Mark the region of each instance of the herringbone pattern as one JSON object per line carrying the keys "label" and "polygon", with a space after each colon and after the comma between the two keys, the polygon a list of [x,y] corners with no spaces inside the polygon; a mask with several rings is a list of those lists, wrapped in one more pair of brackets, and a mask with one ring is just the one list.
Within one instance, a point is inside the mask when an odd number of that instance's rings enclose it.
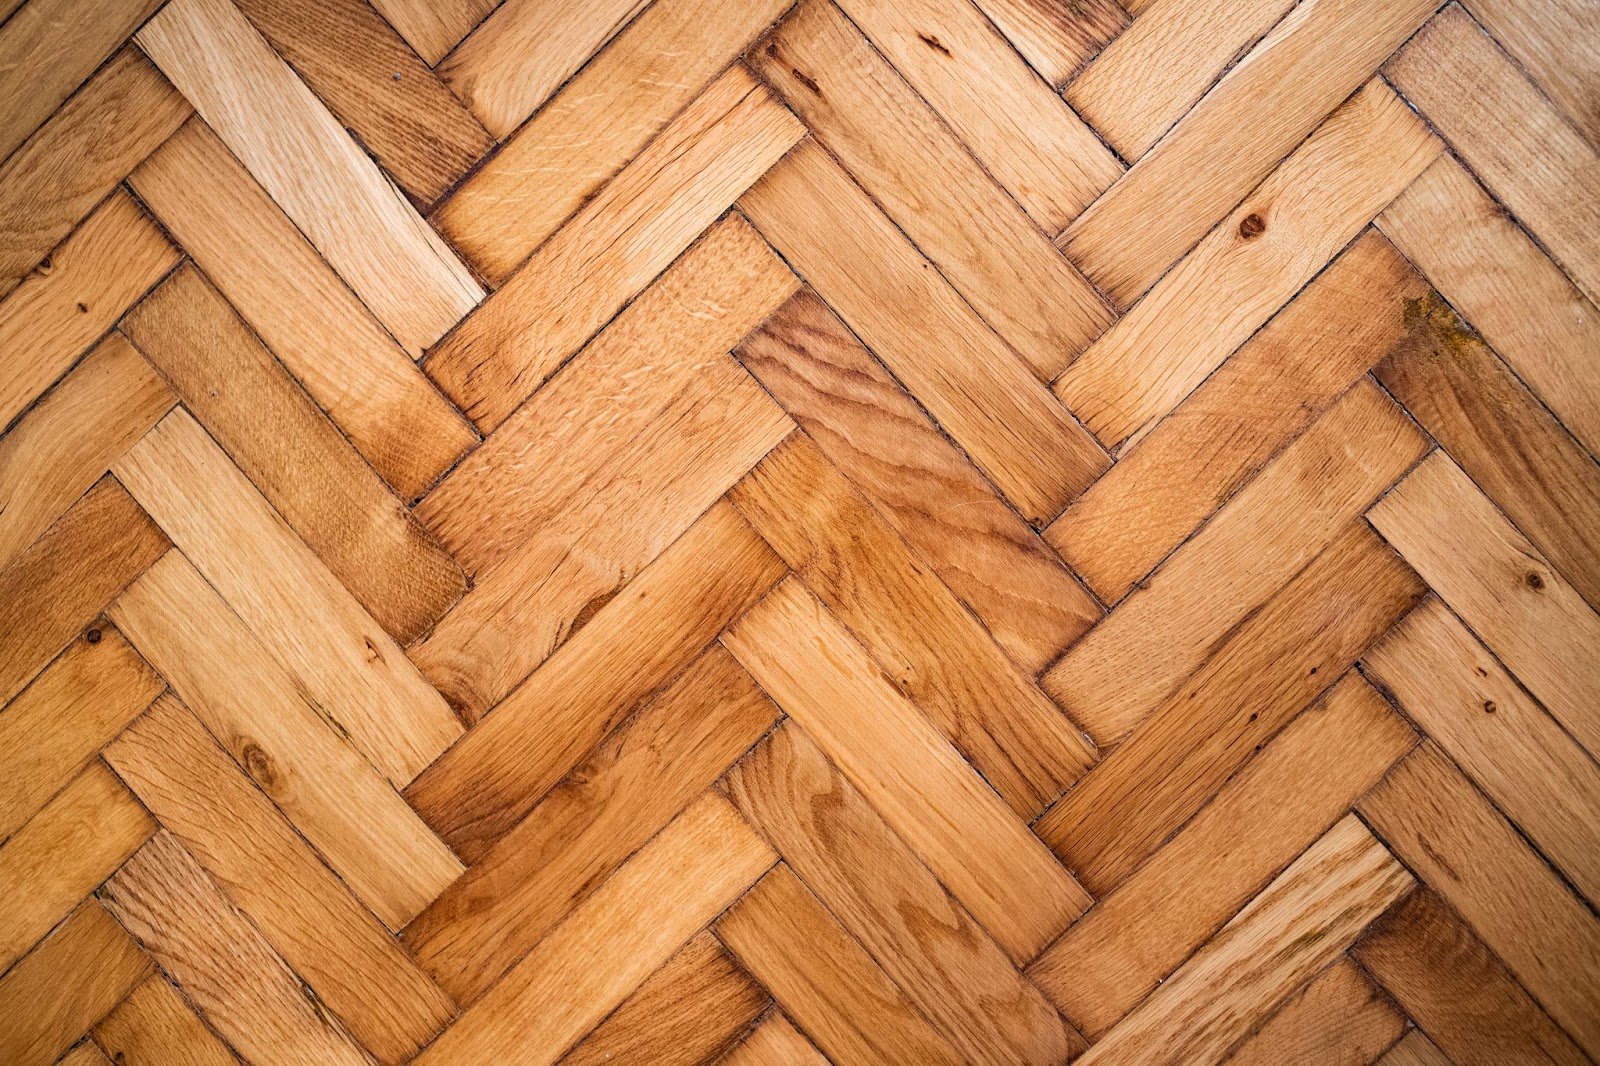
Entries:
{"label": "herringbone pattern", "polygon": [[1435,1064],[1584,1063],[1600,1057],[1600,10],[1587,0],[902,0],[898,0],[0,0],[0,1064],[7,1066],[476,1066],[480,1064]]}

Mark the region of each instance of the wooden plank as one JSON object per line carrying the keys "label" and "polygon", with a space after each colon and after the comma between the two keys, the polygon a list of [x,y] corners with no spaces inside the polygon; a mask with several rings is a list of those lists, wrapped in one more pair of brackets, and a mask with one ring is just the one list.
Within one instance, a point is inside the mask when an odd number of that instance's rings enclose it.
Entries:
{"label": "wooden plank", "polygon": [[[721,796],[708,792],[657,836],[415,1060],[416,1066],[437,1066],[494,1061],[514,1066],[553,1062],[633,992],[678,949],[770,869],[778,858]],[[594,966],[596,955],[615,961],[607,966]]]}
{"label": "wooden plank", "polygon": [[1413,1028],[1406,1036],[1377,1061],[1379,1066],[1454,1066],[1451,1060],[1442,1053],[1427,1037],[1422,1030]]}
{"label": "wooden plank", "polygon": [[99,344],[0,441],[0,569],[12,561],[99,478],[114,461],[173,406],[177,398],[158,375],[118,333]]}
{"label": "wooden plank", "polygon": [[[1600,200],[1590,194],[1600,178],[1600,152],[1575,130],[1458,3],[1449,7],[1385,66],[1386,75],[1406,97],[1422,111],[1486,185],[1550,252],[1592,302],[1600,297]],[[1542,161],[1536,169],[1524,165],[1532,157]]]}
{"label": "wooden plank", "polygon": [[682,109],[691,102],[787,5],[789,0],[766,0],[729,6],[715,0],[661,0],[648,8],[436,209],[430,220],[480,273],[498,285],[646,145]]}
{"label": "wooden plank", "polygon": [[85,1040],[70,1051],[58,1061],[58,1066],[113,1066],[111,1061],[97,1045],[89,1041]]}
{"label": "wooden plank", "polygon": [[[995,494],[994,488],[814,293],[805,289],[783,305],[734,354],[802,427],[829,462],[838,468],[939,579],[967,605],[1010,657],[1031,676],[1038,673],[1100,616],[1098,606],[1027,524]],[[925,506],[931,497],[945,502],[939,509]]]}
{"label": "wooden plank", "polygon": [[1600,899],[1600,856],[1594,847],[1594,827],[1600,824],[1600,769],[1558,724],[1523,691],[1499,663],[1438,600],[1428,600],[1363,657],[1366,673],[1396,697],[1404,709],[1523,830],[1589,900]]}
{"label": "wooden plank", "polygon": [[1271,1066],[1283,1063],[1371,1063],[1406,1032],[1407,1019],[1349,956],[1342,956],[1295,995],[1226,1060],[1227,1066]]}
{"label": "wooden plank", "polygon": [[[880,207],[1041,379],[1051,380],[1112,322],[1111,312],[1082,275],[1053,247],[1047,238],[831,0],[806,0],[750,55],[751,66],[785,101]],[[1117,168],[1104,147],[1088,137],[1104,166],[1086,186],[1074,213],[1115,178]],[[1096,159],[1079,146],[1065,156]]]}
{"label": "wooden plank", "polygon": [[461,725],[396,644],[332,576],[190,415],[179,409],[162,421],[114,466],[116,474],[267,649],[300,681],[306,692],[388,779],[399,785],[407,783],[462,731]]}
{"label": "wooden plank", "polygon": [[[786,862],[928,1021],[936,1033],[966,1061],[989,1064],[1061,1062],[1085,1045],[1017,971],[1001,949],[799,727],[791,723],[781,726],[733,769],[727,779],[728,792],[743,813],[784,857]],[[796,1003],[795,1018],[821,1041]]]}
{"label": "wooden plank", "polygon": [[1600,922],[1536,854],[1505,819],[1431,741],[1418,748],[1360,803],[1358,810],[1399,856],[1464,917],[1521,982],[1592,1057],[1600,1041]]}
{"label": "wooden plank", "polygon": [[[542,104],[596,52],[643,9],[649,0],[581,0],[577,5],[539,0],[507,0],[437,66],[438,74],[498,140],[507,136]],[[493,4],[479,0],[487,9]],[[405,0],[409,7],[418,0]]]}
{"label": "wooden plank", "polygon": [[232,907],[225,895],[173,836],[159,831],[100,891],[106,907],[132,933],[217,1032],[254,1066],[293,1066],[310,1062],[335,1066],[370,1066],[372,1061],[248,920]]}
{"label": "wooden plank", "polygon": [[166,979],[156,974],[143,982],[94,1029],[94,1040],[119,1066],[237,1066],[238,1061],[231,1052],[205,1025]]}
{"label": "wooden plank", "polygon": [[1128,307],[1339,105],[1436,9],[1436,0],[1398,0],[1375,9],[1362,0],[1335,0],[1297,7],[1221,79],[1190,112],[1115,185],[1062,234],[1063,248],[1118,307]]}
{"label": "wooden plank", "polygon": [[61,253],[49,257],[51,250],[113,192],[115,185],[180,126],[192,111],[184,100],[138,52],[130,47],[120,52],[0,166],[0,296],[7,294],[47,256],[61,270]]}
{"label": "wooden plank", "polygon": [[1470,0],[1468,7],[1472,15],[1529,74],[1572,123],[1585,133],[1591,144],[1600,145],[1600,59],[1584,44],[1600,35],[1600,19],[1593,7],[1578,0],[1555,0],[1542,4],[1524,4],[1509,0]]}
{"label": "wooden plank", "polygon": [[164,684],[114,627],[92,626],[0,713],[0,841],[10,837],[158,695]]}
{"label": "wooden plank", "polygon": [[919,92],[1040,228],[1054,235],[1122,174],[1123,168],[1089,128],[1022,60],[976,7],[951,0],[920,0],[916,3],[890,3],[886,0],[845,0],[840,5],[909,83]]}
{"label": "wooden plank", "polygon": [[1442,146],[1422,122],[1384,83],[1374,80],[1345,104],[1056,381],[1055,391],[1106,447],[1137,437],[1175,407],[1310,280],[1437,156]]}
{"label": "wooden plank", "polygon": [[202,423],[278,513],[368,612],[402,645],[432,625],[466,591],[466,575],[422,529],[333,424],[231,310],[222,296],[190,265],[184,265],[128,315],[120,327],[181,396],[189,412]]}
{"label": "wooden plank", "polygon": [[772,726],[780,712],[724,649],[714,646],[660,694],[612,734],[405,930],[405,942],[415,957],[463,1006],[479,998],[510,966],[557,925],[631,855],[717,779]]}
{"label": "wooden plank", "polygon": [[1120,883],[1205,804],[1262,744],[1345,670],[1422,596],[1426,588],[1364,524],[1356,524],[1227,640],[1201,671],[1179,688],[1146,725],[1113,752],[1036,824],[1035,829],[1093,891],[1104,892]]}
{"label": "wooden plank", "polygon": [[983,0],[978,5],[1045,80],[1057,89],[1129,24],[1127,8],[1132,9],[1132,2],[1121,5],[1115,0],[1084,0],[1070,4],[1042,3],[1037,0]]}
{"label": "wooden plank", "polygon": [[868,655],[885,664],[902,692],[924,711],[943,735],[1023,819],[1032,820],[1095,762],[1096,754],[1080,732],[1006,656],[942,583],[922,566],[879,515],[802,434],[773,450],[729,495],[742,514],[861,643]]}
{"label": "wooden plank", "polygon": [[357,0],[240,0],[240,9],[347,129],[351,129],[392,178],[420,204],[431,204],[452,187],[495,142],[407,43],[373,8]]}
{"label": "wooden plank", "polygon": [[0,574],[0,706],[9,702],[131,582],[164,552],[169,545],[164,535],[112,477],[107,475],[55,522],[46,533]]}
{"label": "wooden plank", "polygon": [[1278,450],[1298,436],[1363,373],[1405,335],[1407,299],[1422,296],[1427,287],[1387,241],[1369,232],[1361,237],[1170,414],[1133,446],[1043,534],[1107,604],[1119,601],[1219,506],[1233,496]]}
{"label": "wooden plank", "polygon": [[381,475],[409,502],[422,492],[478,441],[475,433],[202,121],[190,121],[129,177],[133,188],[238,312]]}
{"label": "wooden plank", "polygon": [[757,227],[884,362],[1028,519],[1039,525],[1053,517],[1107,467],[1108,461],[1089,435],[880,211],[818,144],[803,142],[739,201]]}
{"label": "wooden plank", "polygon": [[828,1061],[793,1026],[782,1014],[771,1013],[750,1035],[721,1062],[720,1066],[828,1066]]}
{"label": "wooden plank", "polygon": [[1370,686],[1356,678],[1333,689],[1328,699],[1302,713],[1218,793],[1214,800],[1118,888],[1106,896],[1029,967],[1029,976],[1080,1030],[1095,1039],[1111,1029],[1288,864],[1327,830],[1417,742],[1414,734]]}
{"label": "wooden plank", "polygon": [[1442,156],[1376,220],[1379,227],[1473,325],[1592,453],[1600,453],[1600,382],[1590,370],[1591,354],[1600,349],[1600,313],[1452,157]]}
{"label": "wooden plank", "polygon": [[1600,618],[1447,456],[1436,452],[1372,509],[1369,521],[1592,755],[1600,750]]}
{"label": "wooden plank", "polygon": [[0,1015],[9,1023],[0,1029],[0,1060],[11,1066],[49,1066],[147,976],[152,968],[149,960],[96,900],[86,900],[39,946],[0,978]]}
{"label": "wooden plank", "polygon": [[129,792],[100,761],[95,760],[0,847],[0,889],[8,903],[0,918],[0,973],[5,971],[64,918],[155,831],[155,823]]}
{"label": "wooden plank", "polygon": [[1121,605],[1042,677],[1043,688],[1102,746],[1127,735],[1209,657],[1216,645],[1317,555],[1427,451],[1427,439],[1370,380],[1362,380],[1273,461]]}
{"label": "wooden plank", "polygon": [[1414,887],[1412,875],[1352,816],[1345,817],[1291,865],[1122,1023],[1077,1061],[1087,1066],[1105,1063],[1167,1063],[1191,1066],[1221,1062],[1286,996],[1338,957],[1363,929]]}
{"label": "wooden plank", "polygon": [[[159,229],[125,192],[118,190],[40,268],[0,302],[0,350],[8,353],[0,372],[0,429],[8,425],[56,380],[142,296],[178,262],[179,253],[166,240]],[[6,177],[0,173],[0,189]]]}
{"label": "wooden plank", "polygon": [[[175,697],[166,696],[108,748],[104,757],[160,821],[213,876],[230,900],[253,921],[267,941],[303,978],[316,995],[382,1063],[405,1062],[451,1019],[455,1007],[394,941],[387,930],[321,862],[319,858]],[[246,753],[255,779],[281,784],[287,771],[259,749]]]}
{"label": "wooden plank", "polygon": [[1431,890],[1421,889],[1375,924],[1353,948],[1353,956],[1393,995],[1416,1024],[1460,1066],[1497,1066],[1526,1063],[1579,1064],[1590,1061],[1536,1003],[1475,933]]}
{"label": "wooden plank", "polygon": [[495,8],[497,0],[374,0],[373,6],[398,31],[429,66],[435,66]]}
{"label": "wooden plank", "polygon": [[165,6],[136,36],[141,47],[184,94],[210,126],[403,345],[414,353],[427,347],[481,300],[483,292],[467,270],[335,120],[229,0],[178,0]]}
{"label": "wooden plank", "polygon": [[716,1061],[753,1025],[772,1000],[765,990],[746,974],[708,931],[696,936],[643,984],[618,1009],[560,1061],[561,1066],[603,1066],[615,1062],[648,1062],[656,1066],[693,1066]]}
{"label": "wooden plank", "polygon": [[966,1061],[932,1029],[891,980],[787,867],[780,863],[713,925],[716,934],[792,1016],[810,1033],[832,1061],[839,1064],[956,1064]]}
{"label": "wooden plank", "polygon": [[1015,960],[1030,959],[1089,906],[1089,897],[989,786],[900,691],[831,613],[796,579],[789,579],[730,628],[721,639],[769,695],[816,740],[842,770]]}
{"label": "wooden plank", "polygon": [[683,251],[804,133],[803,126],[741,67],[732,68],[713,83],[640,154],[470,318],[433,351],[426,365],[429,373],[481,428],[493,430]]}
{"label": "wooden plank", "polygon": [[173,551],[154,566],[121,596],[111,611],[118,624],[245,771],[369,907],[393,929],[402,927],[462,873],[461,864],[416,816],[354,746],[331,725],[294,677],[280,665],[187,560]]}
{"label": "wooden plank", "polygon": [[605,605],[535,674],[421,775],[405,793],[412,806],[464,858],[473,863],[645,698],[672,679],[730,623],[776,584],[785,571],[782,563],[727,503],[718,503],[654,563]]}
{"label": "wooden plank", "polygon": [[1137,161],[1200,100],[1232,63],[1271,29],[1294,5],[1293,0],[1226,0],[1202,8],[1176,0],[1156,0],[1148,4],[1131,26],[1110,43],[1067,88],[1066,100],[1122,158]]}

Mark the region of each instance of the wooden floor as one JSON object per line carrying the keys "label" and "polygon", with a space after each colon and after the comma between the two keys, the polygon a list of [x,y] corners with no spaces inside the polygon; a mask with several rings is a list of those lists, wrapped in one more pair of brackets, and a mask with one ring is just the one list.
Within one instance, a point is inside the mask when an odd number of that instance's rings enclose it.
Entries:
{"label": "wooden floor", "polygon": [[445,1066],[579,1064],[1569,1064],[1600,1059],[1600,14],[1596,0],[871,0],[0,0],[0,1064],[7,1066]]}

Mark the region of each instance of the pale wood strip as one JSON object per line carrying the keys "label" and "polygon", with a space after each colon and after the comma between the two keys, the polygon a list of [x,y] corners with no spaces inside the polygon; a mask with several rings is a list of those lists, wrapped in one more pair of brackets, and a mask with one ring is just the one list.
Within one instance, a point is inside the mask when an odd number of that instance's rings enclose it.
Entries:
{"label": "pale wood strip", "polygon": [[1600,453],[1600,377],[1592,373],[1592,354],[1600,349],[1600,313],[1452,157],[1442,156],[1376,220],[1379,227],[1488,341],[1592,453]]}
{"label": "pale wood strip", "polygon": [[1371,510],[1369,518],[1375,527],[1591,754],[1600,754],[1600,618],[1445,454],[1435,452]]}
{"label": "pale wood strip", "polygon": [[54,252],[54,256],[0,302],[0,348],[7,356],[0,368],[0,430],[7,426],[71,366],[76,359],[178,262],[179,255],[152,221],[124,191],[118,190]]}
{"label": "pale wood strip", "polygon": [[473,574],[501,560],[572,504],[589,480],[615,476],[616,463],[679,393],[715,365],[798,286],[792,273],[740,216],[732,215],[717,223],[604,330],[418,505],[416,513],[458,560]]}
{"label": "pale wood strip", "polygon": [[111,616],[244,770],[374,912],[392,928],[399,929],[459,876],[463,867],[363,757],[327,721],[322,710],[269,653],[183,556],[172,551],[135,582],[114,604]]}
{"label": "pale wood strip", "polygon": [[[839,469],[950,590],[963,600],[1015,662],[1033,676],[1100,617],[1098,606],[1022,519],[1000,499],[978,471],[810,289],[797,293],[739,346],[735,355],[803,428],[830,463]],[[935,510],[926,506],[929,498],[943,501]]]}
{"label": "pale wood strip", "polygon": [[659,1066],[694,1066],[718,1061],[771,1004],[771,997],[734,960],[710,932],[697,935],[653,975],[608,1018],[560,1061],[561,1066],[607,1066],[619,1062],[639,1062]]}
{"label": "pale wood strip", "polygon": [[772,698],[811,735],[979,921],[1016,961],[1031,958],[1089,906],[1089,897],[1004,802],[899,690],[830,612],[796,579],[789,579],[729,629],[721,639]]}
{"label": "pale wood strip", "polygon": [[63,784],[78,773],[99,750],[150,704],[163,688],[162,679],[153,672],[114,627],[93,626],[78,639],[0,714],[0,840],[6,839],[23,826]]}
{"label": "pale wood strip", "polygon": [[772,726],[780,712],[724,649],[715,645],[658,696],[614,732],[405,930],[405,941],[415,957],[460,1004],[470,1004],[666,823],[717,779]]}
{"label": "pale wood strip", "polygon": [[1538,4],[1521,3],[1516,0],[1471,0],[1466,4],[1472,15],[1494,36],[1499,44],[1526,70],[1573,124],[1586,134],[1591,144],[1600,145],[1600,55],[1587,44],[1600,38],[1600,12],[1582,0],[1551,0]]}
{"label": "pale wood strip", "polygon": [[1407,339],[1375,369],[1375,377],[1437,441],[1592,606],[1600,606],[1600,542],[1593,534],[1600,526],[1600,467],[1443,299],[1432,293],[1407,307],[1413,324]]}
{"label": "pale wood strip", "polygon": [[[1085,1045],[1014,968],[1004,953],[797,725],[783,724],[728,774],[727,791],[746,818],[769,840],[820,901],[964,1061],[988,1064],[1061,1063]],[[810,1022],[795,1004],[795,1019],[809,1028]]]}
{"label": "pale wood strip", "polygon": [[167,980],[155,974],[142,983],[94,1029],[94,1040],[120,1066],[237,1066],[238,1061],[231,1052],[205,1025]]}
{"label": "pale wood strip", "polygon": [[1426,588],[1364,524],[1355,523],[1319,558],[1232,635],[1201,671],[1180,687],[1147,724],[1113,752],[1034,827],[1092,890],[1103,893],[1119,884],[1205,804],[1233,773],[1271,736],[1345,670],[1422,596]]}
{"label": "pale wood strip", "polygon": [[1124,158],[1137,162],[1211,87],[1242,51],[1257,43],[1294,5],[1294,0],[1225,0],[1202,7],[1182,0],[1152,0],[1130,27],[1103,50],[1066,91],[1066,100]]}
{"label": "pale wood strip", "polygon": [[1123,167],[1081,119],[1022,60],[975,6],[954,0],[918,0],[914,3],[883,0],[843,0],[840,5],[998,180],[1045,232],[1056,234],[1123,173]]}
{"label": "pale wood strip", "polygon": [[547,663],[417,779],[405,794],[424,819],[469,862],[474,862],[646,697],[673,678],[729,624],[777,583],[786,568],[727,502],[719,502],[673,545],[597,612]]}
{"label": "pale wood strip", "polygon": [[129,177],[132,187],[251,327],[403,499],[415,499],[477,441],[476,434],[202,121],[192,119]]}
{"label": "pale wood strip", "polygon": [[461,568],[422,529],[344,437],[193,266],[186,264],[132,311],[119,327],[175,388],[194,417],[203,424],[279,514],[372,616],[402,645],[438,620],[467,588]]}
{"label": "pale wood strip", "polygon": [[828,1066],[828,1062],[786,1018],[780,1011],[769,1014],[759,1026],[721,1062],[719,1066]]}
{"label": "pale wood strip", "polygon": [[229,0],[172,0],[137,33],[139,45],[186,96],[211,127],[403,345],[414,352],[427,347],[481,300],[483,292],[469,272],[300,80]]}
{"label": "pale wood strip", "polygon": [[390,25],[362,0],[238,0],[240,9],[335,115],[376,158],[388,174],[420,204],[431,204],[448,191],[495,142]]}
{"label": "pale wood strip", "polygon": [[1185,679],[1203,664],[1219,642],[1310,561],[1427,451],[1427,439],[1370,379],[1363,379],[1290,445],[1147,581],[1044,675],[1042,683],[1049,694],[1102,745],[1120,740],[1136,727]]}
{"label": "pale wood strip", "polygon": [[7,970],[156,831],[155,822],[100,760],[95,760],[0,848],[0,892],[8,903],[0,916],[0,972]]}
{"label": "pale wood strip", "polygon": [[57,1061],[57,1066],[114,1066],[101,1049],[89,1040],[85,1040],[71,1050],[67,1054]]}
{"label": "pale wood strip", "polygon": [[1068,4],[1023,0],[982,0],[978,5],[1046,81],[1058,89],[1079,69],[1128,26],[1132,3],[1119,4],[1116,0],[1081,0]]}
{"label": "pale wood strip", "polygon": [[1291,992],[1338,957],[1363,929],[1414,887],[1416,881],[1352,814],[1339,822],[1277,878],[1121,1024],[1077,1061],[1087,1066],[1105,1063],[1165,1063],[1198,1066],[1225,1061],[1233,1048]]}
{"label": "pale wood strip", "polygon": [[1525,986],[1592,1057],[1600,1046],[1600,922],[1521,838],[1519,834],[1431,741],[1414,752],[1359,804],[1359,812],[1410,867],[1460,913]]}
{"label": "pale wood strip", "polygon": [[1431,1042],[1421,1029],[1413,1028],[1407,1035],[1377,1061],[1378,1066],[1456,1066],[1453,1062]]}
{"label": "pale wood strip", "polygon": [[9,564],[127,450],[176,403],[176,397],[159,376],[120,334],[112,334],[97,346],[0,441],[0,569]]}
{"label": "pale wood strip", "polygon": [[1600,899],[1600,850],[1595,847],[1596,827],[1600,825],[1600,768],[1517,684],[1502,666],[1438,600],[1431,600],[1419,607],[1366,655],[1362,663],[1369,676],[1393,694],[1404,709],[1524,831],[1590,901]]}
{"label": "pale wood strip", "polygon": [[643,13],[436,209],[431,220],[480,273],[498,285],[627,163],[759,33],[788,6],[788,0],[760,0],[732,5],[713,0],[658,0]]}
{"label": "pale wood strip", "polygon": [[429,67],[435,66],[497,7],[497,0],[373,0],[373,6],[398,31]]}
{"label": "pale wood strip", "polygon": [[[0,167],[0,296],[9,292],[96,207],[133,168],[177,129],[192,112],[187,103],[133,47],[124,48]],[[52,259],[60,269],[59,254]]]}
{"label": "pale wood strip", "polygon": [[149,959],[97,901],[90,899],[81,904],[48,938],[0,979],[0,1017],[8,1021],[0,1030],[0,1060],[11,1066],[49,1066],[152,972]]}
{"label": "pale wood strip", "polygon": [[1405,1033],[1407,1019],[1359,967],[1346,956],[1342,956],[1290,999],[1226,1061],[1227,1066],[1276,1066],[1283,1063],[1371,1063]]}
{"label": "pale wood strip", "polygon": [[1427,286],[1382,236],[1367,232],[1178,407],[1143,437],[1044,533],[1045,538],[1095,590],[1103,602],[1116,603],[1210,515],[1252,478],[1275,452],[1294,439],[1406,334],[1408,300],[1425,294]]}
{"label": "pale wood strip", "polygon": [[886,666],[901,688],[1022,819],[1032,820],[1092,765],[1097,757],[1081,733],[1031,681],[1015,667],[948,589],[919,563],[896,534],[805,436],[798,434],[772,452],[729,495],[742,514],[863,645],[867,653]]}
{"label": "pale wood strip", "polygon": [[[506,0],[437,66],[438,74],[496,138],[505,138],[646,6],[649,0]],[[407,6],[420,6],[419,0],[400,0]],[[487,0],[474,0],[487,8],[494,6]]]}
{"label": "pale wood strip", "polygon": [[0,571],[0,705],[8,703],[128,585],[167,549],[169,541],[112,476],[106,475],[6,569]]}
{"label": "pale wood strip", "polygon": [[1333,111],[1437,8],[1436,0],[1396,0],[1375,8],[1364,0],[1330,0],[1297,6],[1160,141],[1061,236],[1067,252],[1120,308],[1129,306]]}
{"label": "pale wood strip", "polygon": [[426,369],[481,428],[493,430],[667,266],[805,132],[800,123],[742,67],[733,67],[703,92],[666,129],[470,318],[431,353]]}
{"label": "pale wood strip", "polygon": [[372,1066],[369,1057],[277,954],[252,923],[232,907],[222,891],[174,837],[163,830],[134,855],[100,891],[106,907],[133,934],[212,1026],[254,1066],[301,1066],[312,1062],[329,1066]]}
{"label": "pale wood strip", "polygon": [[455,1011],[452,1003],[395,942],[388,931],[322,863],[304,840],[280,817],[252,780],[281,788],[292,768],[276,763],[260,748],[245,750],[251,775],[248,779],[185,708],[171,695],[164,697],[108,748],[104,757],[162,823],[216,879],[234,904],[247,914],[281,956],[302,975],[316,995],[382,1063],[403,1063],[446,1024]]}
{"label": "pale wood strip", "polygon": [[779,864],[713,925],[716,934],[797,1022],[811,1033],[829,1058],[840,1066],[855,1064],[944,1064],[955,1066],[965,1060],[932,1030],[903,994],[785,865]]}
{"label": "pale wood strip", "polygon": [[[1041,379],[1050,380],[1112,322],[1111,312],[1085,279],[1060,253],[831,0],[805,0],[749,58],[752,68],[772,86],[899,227]],[[1090,137],[1111,172],[1092,182],[1102,188],[1116,176],[1108,152]]]}
{"label": "pale wood strip", "polygon": [[408,782],[463,731],[459,722],[390,637],[324,567],[191,416],[181,409],[174,411],[113,466],[118,476],[262,643],[297,678],[325,714],[341,725],[357,748],[397,786]]}
{"label": "pale wood strip", "polygon": [[[519,1066],[554,1062],[691,938],[771,868],[778,858],[721,796],[708,792],[657,836],[415,1060],[416,1066],[496,1062]],[[597,958],[611,960],[606,966],[594,965]]]}
{"label": "pale wood strip", "polygon": [[1382,81],[1371,82],[1341,107],[1055,383],[1055,391],[1106,447],[1138,436],[1175,407],[1312,278],[1439,154],[1442,146],[1425,125]]}
{"label": "pale wood strip", "polygon": [[[1600,198],[1592,193],[1600,181],[1600,150],[1585,141],[1459,4],[1452,4],[1385,66],[1385,73],[1402,93],[1421,110],[1491,190],[1543,244],[1591,300],[1600,299]],[[1538,167],[1528,167],[1528,159],[1539,159]]]}
{"label": "pale wood strip", "polygon": [[764,176],[739,202],[756,226],[883,361],[1029,520],[1043,525],[1107,468],[1108,460],[1088,434],[893,225],[818,144],[806,140]]}
{"label": "pale wood strip", "polygon": [[1185,828],[1113,892],[1103,898],[1028,968],[1028,975],[1078,1028],[1094,1039],[1108,1031],[1235,914],[1254,895],[1333,824],[1416,743],[1416,736],[1369,685],[1356,678],[1336,686],[1326,700],[1305,711],[1243,768]]}
{"label": "pale wood strip", "polygon": [[1460,1066],[1501,1066],[1539,1063],[1571,1066],[1591,1062],[1535,1002],[1477,935],[1430,889],[1421,889],[1375,924],[1353,948],[1353,956],[1393,995],[1427,1035]]}

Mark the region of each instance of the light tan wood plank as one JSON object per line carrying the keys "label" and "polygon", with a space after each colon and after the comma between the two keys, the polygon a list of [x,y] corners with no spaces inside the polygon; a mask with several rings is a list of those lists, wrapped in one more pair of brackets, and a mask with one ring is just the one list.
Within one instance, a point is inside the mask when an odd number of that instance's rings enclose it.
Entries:
{"label": "light tan wood plank", "polygon": [[1118,0],[1083,0],[1068,5],[1038,0],[983,0],[978,5],[1045,80],[1058,88],[1115,37],[1127,27],[1132,4],[1119,5]]}
{"label": "light tan wood plank", "polygon": [[373,5],[386,20],[393,25],[428,65],[435,66],[497,6],[495,0],[374,0]]}
{"label": "light tan wood plank", "polygon": [[414,353],[431,344],[482,299],[482,289],[458,260],[229,0],[178,0],[165,6],[136,36],[140,46],[195,106],[198,112],[401,343]]}
{"label": "light tan wood plank", "polygon": [[58,1066],[113,1066],[111,1061],[97,1045],[89,1041],[85,1040],[70,1051],[58,1061]]}
{"label": "light tan wood plank", "polygon": [[721,1066],[828,1066],[828,1060],[780,1013],[771,1013],[750,1035],[721,1062]]}
{"label": "light tan wood plank", "polygon": [[120,1066],[237,1066],[238,1061],[227,1047],[204,1024],[189,1005],[164,977],[155,975],[143,982],[94,1029],[94,1040]]}
{"label": "light tan wood plank", "polygon": [[[778,860],[723,798],[710,792],[683,813],[600,889],[415,1060],[416,1066],[442,1066],[493,1061],[519,1066],[554,1062],[688,940],[727,907]],[[597,954],[616,961],[614,965],[594,966]]]}
{"label": "light tan wood plank", "polygon": [[328,723],[321,710],[185,558],[172,551],[124,593],[111,610],[116,621],[235,760],[377,916],[396,930],[410,920],[462,873],[461,864],[402,801],[377,770]]}
{"label": "light tan wood plank", "polygon": [[1307,984],[1226,1060],[1228,1066],[1268,1066],[1285,1063],[1370,1063],[1401,1037],[1406,1029],[1406,1018],[1364,972],[1345,955]]}
{"label": "light tan wood plank", "polygon": [[1600,145],[1600,56],[1587,44],[1600,37],[1600,12],[1580,0],[1555,0],[1539,4],[1520,3],[1515,0],[1470,0],[1467,6],[1473,16],[1531,76],[1564,113],[1587,136],[1591,144]]}
{"label": "light tan wood plank", "polygon": [[1412,1028],[1406,1036],[1377,1061],[1378,1066],[1454,1066],[1451,1060],[1432,1043],[1420,1029]]}
{"label": "light tan wood plank", "polygon": [[1029,521],[1040,524],[1055,516],[1109,464],[1090,436],[1033,376],[1028,367],[986,325],[817,143],[807,140],[770,171],[739,202],[756,226],[899,378]]}
{"label": "light tan wood plank", "polygon": [[1175,407],[1312,278],[1436,157],[1442,146],[1422,122],[1384,83],[1374,80],[1352,97],[1060,378],[1054,390],[1106,447],[1137,437]]}

